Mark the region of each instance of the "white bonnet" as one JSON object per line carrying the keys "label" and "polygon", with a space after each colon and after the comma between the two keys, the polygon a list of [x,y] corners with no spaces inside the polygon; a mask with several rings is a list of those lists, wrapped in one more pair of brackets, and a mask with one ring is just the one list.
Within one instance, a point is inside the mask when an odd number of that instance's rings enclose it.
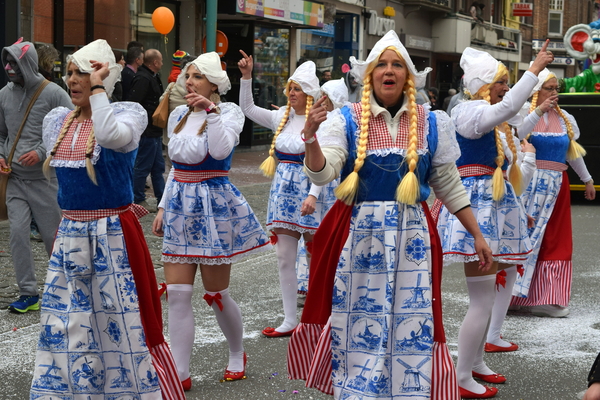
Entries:
{"label": "white bonnet", "polygon": [[498,72],[498,68],[501,63],[493,57],[487,52],[477,50],[470,47],[467,47],[463,52],[460,62],[460,66],[464,72],[463,81],[466,88],[473,97],[482,86],[492,83]]}
{"label": "white bonnet", "polygon": [[344,106],[344,104],[348,102],[348,89],[344,80],[344,77],[336,80],[330,80],[325,83],[321,86],[321,90],[323,94],[327,96],[331,101],[335,109],[336,108],[340,108]]}
{"label": "white bonnet", "polygon": [[[316,67],[314,61],[305,61],[296,69],[292,75],[288,80],[288,82],[293,81],[297,83],[301,88],[304,93],[316,99],[320,96],[320,90],[319,81],[316,75]],[[284,90],[284,94],[288,95],[287,94]]]}
{"label": "white bonnet", "polygon": [[[548,80],[552,78],[556,78],[556,75],[550,71],[546,68],[543,69],[538,75],[538,79],[539,79],[538,83],[537,83],[530,94],[531,97],[534,93],[535,93],[540,90],[543,84]],[[532,62],[534,61],[530,62],[530,66],[534,63]]]}
{"label": "white bonnet", "polygon": [[205,76],[210,83],[217,85],[219,94],[223,95],[231,89],[231,84],[226,72],[222,68],[221,60],[216,52],[209,52],[201,55],[194,60],[186,64],[178,76],[177,83],[184,88],[186,87],[186,80],[185,75],[188,68],[192,64],[197,68],[199,72]]}
{"label": "white bonnet", "polygon": [[379,59],[382,52],[389,47],[393,47],[400,53],[406,64],[411,75],[412,75],[415,87],[424,87],[426,82],[426,76],[432,69],[428,66],[424,71],[418,72],[411,59],[406,49],[399,39],[395,31],[390,30],[376,43],[365,61],[358,60],[353,56],[350,57],[350,61],[352,66],[351,73],[357,78],[359,82],[363,82],[365,77],[366,70],[371,63]]}
{"label": "white bonnet", "polygon": [[80,71],[89,74],[94,71],[89,60],[97,61],[103,63],[108,62],[109,75],[103,81],[107,95],[110,97],[114,89],[116,82],[120,81],[122,65],[116,63],[112,49],[104,39],[98,39],[81,48],[74,53],[67,56],[66,61],[67,65],[71,62],[77,65]]}

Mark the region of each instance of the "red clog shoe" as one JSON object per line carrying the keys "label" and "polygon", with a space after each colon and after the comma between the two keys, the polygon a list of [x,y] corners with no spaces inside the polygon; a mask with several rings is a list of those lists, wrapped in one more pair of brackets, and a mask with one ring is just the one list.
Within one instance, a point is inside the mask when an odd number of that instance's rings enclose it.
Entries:
{"label": "red clog shoe", "polygon": [[486,352],[512,352],[518,350],[519,346],[517,344],[510,342],[511,345],[507,347],[503,347],[495,345],[491,343],[486,342],[484,346],[485,353]]}
{"label": "red clog shoe", "polygon": [[280,337],[291,336],[294,332],[296,328],[293,328],[292,330],[285,332],[279,332],[274,329],[276,328],[268,327],[262,331],[262,334],[268,337]]}
{"label": "red clog shoe", "polygon": [[191,390],[192,386],[192,382],[191,377],[188,377],[188,378],[181,382],[184,391],[188,391]]}
{"label": "red clog shoe", "polygon": [[460,392],[461,398],[466,399],[482,399],[491,398],[495,396],[497,394],[498,390],[497,388],[493,388],[485,386],[483,387],[486,389],[484,393],[480,394],[474,393],[467,390],[459,386],[459,390]]}
{"label": "red clog shoe", "polygon": [[500,374],[494,374],[486,375],[478,373],[474,371],[472,371],[472,376],[485,382],[490,383],[498,384],[505,383],[507,379],[504,375]]}
{"label": "red clog shoe", "polygon": [[245,370],[247,361],[247,357],[245,352],[244,351],[243,360],[243,365],[244,363],[243,371],[235,372],[229,371],[227,368],[225,371],[223,381],[230,381],[246,379]]}

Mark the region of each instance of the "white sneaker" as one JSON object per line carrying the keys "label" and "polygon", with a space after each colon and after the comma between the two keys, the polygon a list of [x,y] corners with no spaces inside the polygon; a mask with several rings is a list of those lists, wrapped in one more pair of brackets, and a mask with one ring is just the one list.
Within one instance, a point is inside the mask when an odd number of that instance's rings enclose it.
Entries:
{"label": "white sneaker", "polygon": [[549,304],[536,306],[531,307],[531,312],[535,315],[541,317],[561,318],[565,317],[569,314],[569,310],[567,307],[563,307],[558,305],[552,305]]}

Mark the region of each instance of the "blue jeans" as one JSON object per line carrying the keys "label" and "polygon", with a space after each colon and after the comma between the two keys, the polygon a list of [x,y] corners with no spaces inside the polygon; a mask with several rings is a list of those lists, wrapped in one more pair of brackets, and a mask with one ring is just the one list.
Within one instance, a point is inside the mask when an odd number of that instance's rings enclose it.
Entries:
{"label": "blue jeans", "polygon": [[162,137],[153,138],[149,138],[142,136],[139,144],[138,151],[134,166],[133,188],[134,196],[134,202],[139,203],[145,200],[145,185],[148,174],[151,174],[152,185],[157,202],[160,202],[163,194],[165,183],[163,174],[165,171],[165,163],[162,152]]}

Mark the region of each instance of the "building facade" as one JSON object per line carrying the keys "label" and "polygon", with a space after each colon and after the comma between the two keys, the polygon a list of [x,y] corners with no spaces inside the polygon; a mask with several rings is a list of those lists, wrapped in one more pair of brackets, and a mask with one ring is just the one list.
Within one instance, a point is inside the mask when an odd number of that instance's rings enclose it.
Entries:
{"label": "building facade", "polygon": [[[232,90],[226,95],[229,101],[238,101],[240,75],[237,66],[241,49],[255,58],[254,84],[255,103],[264,107],[286,104],[283,89],[289,76],[303,60],[314,60],[319,73],[331,70],[333,79],[342,77],[351,56],[364,59],[377,40],[390,30],[396,30],[418,69],[433,67],[426,84],[440,89],[440,102],[450,88],[459,88],[462,73],[459,63],[462,52],[468,46],[486,51],[507,65],[512,83],[526,70],[548,36],[557,61],[550,68],[559,76],[573,76],[581,71],[581,64],[569,58],[562,45],[563,35],[570,26],[581,23],[588,23],[598,18],[598,0],[528,0],[533,7],[532,17],[513,17],[513,3],[526,3],[515,0],[233,0],[34,0],[0,0],[0,19],[4,19],[4,29],[0,29],[0,39],[8,45],[21,36],[37,45],[52,44],[61,52],[63,63],[65,55],[98,38],[106,39],[114,49],[125,50],[128,41],[139,40],[147,48],[156,48],[162,52],[165,60],[161,76],[166,79],[171,67],[171,56],[178,48],[197,55],[202,54],[206,27],[207,2],[217,3],[217,46],[232,82]],[[267,145],[273,132],[247,122],[240,141],[243,146]],[[175,17],[175,25],[167,35],[160,35],[152,26],[152,13],[159,6],[170,8]],[[60,74],[64,67],[59,61],[55,73]],[[2,73],[0,87],[7,81]]]}

